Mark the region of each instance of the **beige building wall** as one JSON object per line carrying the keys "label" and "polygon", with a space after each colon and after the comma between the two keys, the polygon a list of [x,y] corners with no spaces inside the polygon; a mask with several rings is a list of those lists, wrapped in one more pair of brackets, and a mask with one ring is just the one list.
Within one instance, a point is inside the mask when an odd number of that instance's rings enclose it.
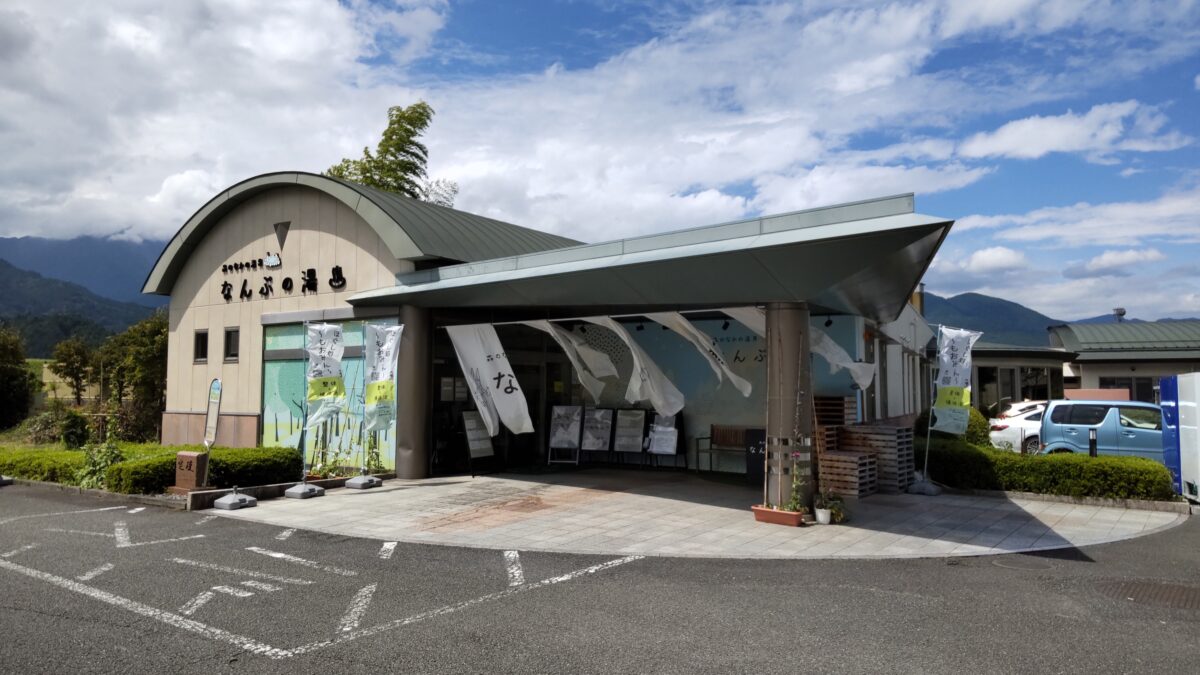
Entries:
{"label": "beige building wall", "polygon": [[1166,376],[1200,371],[1200,363],[1176,362],[1137,362],[1115,363],[1084,363],[1065,364],[1064,376],[1080,376],[1080,388],[1089,389],[1098,389],[1100,377],[1151,377],[1155,379]]}
{"label": "beige building wall", "polygon": [[[214,377],[223,382],[222,417],[218,445],[256,446],[262,395],[263,314],[349,307],[345,299],[358,292],[393,285],[396,273],[412,271],[412,262],[396,260],[373,229],[359,215],[338,200],[313,188],[289,185],[250,198],[219,220],[192,253],[173,286],[169,310],[167,395],[163,443],[200,443],[208,386]],[[222,272],[222,265],[266,258],[268,253],[280,253],[281,268]],[[239,355],[235,362],[223,359],[225,330],[231,328],[239,329]],[[208,330],[208,359],[204,362],[193,361],[193,341],[196,330]],[[317,270],[318,292],[302,293],[302,272],[309,268]],[[334,266],[340,266],[347,284],[336,291],[329,284]],[[289,231],[281,250],[273,224],[290,220]],[[259,292],[267,275],[273,278],[273,293],[265,299]],[[244,280],[253,294],[249,300],[238,297]],[[232,284],[232,300],[222,297],[222,283]],[[283,279],[291,277],[294,287],[291,293],[283,291]]]}

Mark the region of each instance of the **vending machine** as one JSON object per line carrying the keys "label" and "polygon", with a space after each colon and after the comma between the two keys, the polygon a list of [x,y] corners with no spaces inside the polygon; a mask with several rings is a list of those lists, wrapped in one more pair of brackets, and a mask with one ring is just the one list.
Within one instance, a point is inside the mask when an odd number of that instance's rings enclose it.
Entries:
{"label": "vending machine", "polygon": [[1160,392],[1164,426],[1163,430],[1164,462],[1172,474],[1176,491],[1192,502],[1200,503],[1200,372],[1163,377],[1160,381]]}

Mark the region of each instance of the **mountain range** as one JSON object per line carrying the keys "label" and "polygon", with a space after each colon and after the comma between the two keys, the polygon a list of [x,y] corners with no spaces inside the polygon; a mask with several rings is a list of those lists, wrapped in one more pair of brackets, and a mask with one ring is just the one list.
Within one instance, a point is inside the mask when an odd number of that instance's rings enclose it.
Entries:
{"label": "mountain range", "polygon": [[0,237],[0,258],[21,269],[36,271],[46,277],[72,282],[80,285],[103,297],[153,307],[165,305],[166,297],[141,294],[142,286],[151,268],[167,243],[160,241],[135,242],[94,237],[82,237],[66,240],[31,237],[8,238]]}

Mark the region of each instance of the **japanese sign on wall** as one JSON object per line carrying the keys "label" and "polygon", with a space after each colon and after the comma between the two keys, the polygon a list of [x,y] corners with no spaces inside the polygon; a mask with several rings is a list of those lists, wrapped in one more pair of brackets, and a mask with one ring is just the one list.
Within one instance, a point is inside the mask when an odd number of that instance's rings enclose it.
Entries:
{"label": "japanese sign on wall", "polygon": [[404,325],[394,326],[369,324],[364,325],[365,367],[364,422],[366,431],[388,430],[394,421],[396,400],[395,377],[398,350]]}
{"label": "japanese sign on wall", "polygon": [[342,326],[333,324],[311,324],[307,326],[306,345],[308,364],[306,375],[308,411],[306,426],[310,428],[334,417],[346,408],[346,394],[342,368],[344,345]]}
{"label": "japanese sign on wall", "polygon": [[971,397],[971,377],[972,373],[971,350],[974,343],[981,337],[982,333],[961,329],[941,327],[939,331],[936,394],[932,418],[931,429],[956,434],[964,434],[967,430]]}
{"label": "japanese sign on wall", "polygon": [[500,421],[514,434],[531,433],[533,429],[525,398],[493,326],[488,323],[462,326],[450,326],[446,328],[466,378],[468,386],[490,435],[494,437],[499,431]]}
{"label": "japanese sign on wall", "polygon": [[[253,300],[256,294],[260,299],[268,299],[277,293],[275,281],[276,274],[261,276],[261,282],[243,278],[238,285],[228,280],[223,280],[221,284],[221,295],[226,302],[231,302],[234,298],[235,293],[240,300]],[[319,280],[316,268],[302,269],[295,280],[290,276],[282,277],[278,287],[279,292],[289,295],[298,290],[303,294],[317,293],[319,289]],[[222,265],[223,274],[236,274],[240,272],[272,268],[262,259],[243,263]],[[348,285],[342,266],[334,265],[331,270],[327,283],[330,289],[337,291],[344,289]],[[278,264],[277,254],[272,260]],[[272,257],[268,256],[267,261],[271,261]]]}

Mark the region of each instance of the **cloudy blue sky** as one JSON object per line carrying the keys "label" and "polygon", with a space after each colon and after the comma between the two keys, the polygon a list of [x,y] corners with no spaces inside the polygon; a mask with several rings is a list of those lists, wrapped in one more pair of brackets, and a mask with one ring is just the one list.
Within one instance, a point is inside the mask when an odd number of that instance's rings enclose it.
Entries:
{"label": "cloudy blue sky", "polygon": [[946,295],[971,290],[1007,297],[1064,320],[1099,314],[1121,304],[1137,317],[1200,316],[1200,5],[1195,2],[1094,2],[1087,0],[921,0],[853,5],[829,0],[790,3],[594,0],[507,2],[488,0],[331,1],[139,0],[81,3],[62,0],[5,0],[0,18],[0,235],[169,237],[190,213],[223,187],[259,172],[294,169],[318,171],[378,140],[388,106],[427,99],[438,112],[428,135],[433,175],[459,182],[459,208],[592,241],[667,230],[902,192],[916,192],[918,210],[959,221],[927,277],[930,289]]}

